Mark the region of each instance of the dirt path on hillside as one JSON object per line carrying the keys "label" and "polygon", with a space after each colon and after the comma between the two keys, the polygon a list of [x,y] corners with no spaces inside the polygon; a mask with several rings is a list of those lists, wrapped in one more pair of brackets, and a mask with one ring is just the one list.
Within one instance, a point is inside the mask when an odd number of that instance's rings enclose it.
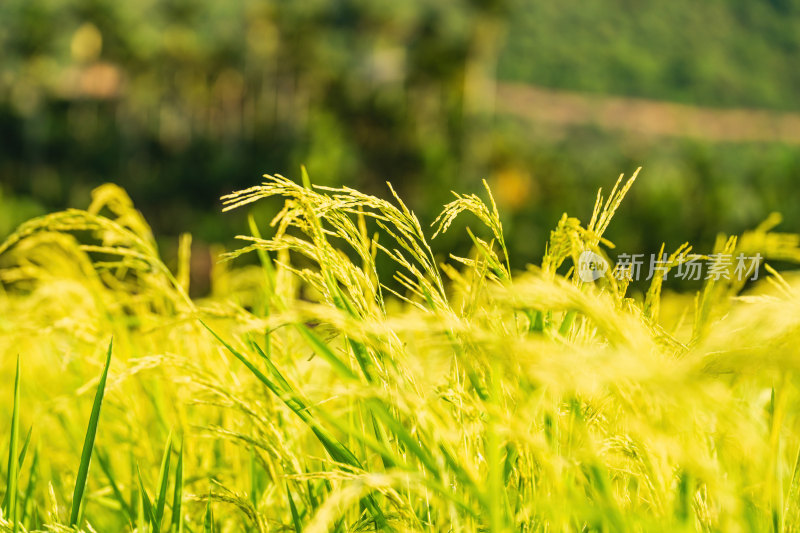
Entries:
{"label": "dirt path on hillside", "polygon": [[571,92],[554,90],[516,83],[501,83],[497,85],[496,113],[515,115],[534,122],[561,126],[580,125],[594,125],[609,130],[656,137],[686,137],[719,142],[773,142],[800,145],[800,113],[783,113],[750,109],[714,109],[641,99],[597,96]]}

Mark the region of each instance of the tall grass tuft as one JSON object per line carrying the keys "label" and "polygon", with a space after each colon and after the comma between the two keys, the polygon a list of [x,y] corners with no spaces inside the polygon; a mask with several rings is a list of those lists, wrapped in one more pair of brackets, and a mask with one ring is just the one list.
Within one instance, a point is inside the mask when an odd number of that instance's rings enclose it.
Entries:
{"label": "tall grass tuft", "polygon": [[[428,229],[390,187],[385,199],[351,189],[314,186],[303,169],[300,184],[281,176],[266,176],[263,184],[222,197],[226,212],[275,196],[285,203],[270,222],[251,217],[240,248],[223,254],[213,271],[210,296],[190,299],[190,238],[182,236],[176,265],[161,258],[150,228],[121,189],[107,185],[95,191],[90,210],[55,213],[25,223],[0,248],[0,365],[10,387],[16,353],[23,354],[26,385],[0,397],[16,399],[0,412],[0,432],[10,425],[9,453],[0,531],[310,531],[644,531],[800,531],[800,394],[798,389],[800,318],[797,277],[770,264],[800,263],[800,236],[777,232],[777,215],[743,236],[720,236],[714,249],[699,255],[687,243],[665,253],[667,270],[723,254],[761,255],[761,281],[748,283],[734,275],[733,265],[694,294],[674,293],[658,274],[642,289],[608,270],[592,283],[582,280],[576,265],[585,250],[609,259],[608,228],[639,173],[619,179],[606,199],[600,191],[587,223],[565,214],[550,233],[541,265],[516,265],[508,249],[500,214],[487,185],[484,196],[457,194]],[[459,257],[438,251],[434,239],[468,214],[471,253]],[[37,428],[19,450],[20,405]],[[97,349],[112,334],[115,372],[109,375],[110,348],[102,361]],[[92,411],[88,432],[83,421],[90,402]],[[34,460],[23,462],[30,443]],[[100,468],[88,471],[92,456]]]}

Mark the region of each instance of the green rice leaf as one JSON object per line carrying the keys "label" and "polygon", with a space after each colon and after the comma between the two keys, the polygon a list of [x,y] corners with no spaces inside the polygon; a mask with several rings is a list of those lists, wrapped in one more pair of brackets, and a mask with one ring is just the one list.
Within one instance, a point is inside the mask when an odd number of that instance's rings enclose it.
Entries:
{"label": "green rice leaf", "polygon": [[137,475],[139,490],[140,500],[145,518],[150,524],[153,529],[154,533],[158,532],[156,517],[150,498],[147,494],[138,464],[137,465]]}
{"label": "green rice leaf", "polygon": [[109,345],[105,366],[99,382],[90,418],[77,475],[72,504],[69,523],[70,527],[75,527],[78,523],[93,450],[99,421],[101,407],[111,360],[113,339]]}
{"label": "green rice leaf", "polygon": [[178,452],[178,461],[175,475],[174,490],[172,508],[172,521],[170,531],[173,533],[182,533],[184,528],[182,501],[183,499],[183,491],[184,475],[183,471],[184,455],[184,440],[182,435],[180,446]]}
{"label": "green rice leaf", "polygon": [[100,467],[107,479],[115,500],[119,503],[122,510],[126,515],[129,521],[133,519],[133,512],[129,503],[123,495],[115,479],[115,476],[107,457],[105,455],[100,449],[95,449],[95,455]]}
{"label": "green rice leaf", "polygon": [[12,421],[11,425],[7,471],[8,475],[6,489],[6,502],[3,509],[5,516],[9,517],[15,528],[17,524],[17,501],[19,466],[18,454],[19,428],[20,392],[20,379],[21,375],[20,356],[17,357],[12,410]]}
{"label": "green rice leaf", "polygon": [[159,475],[159,480],[158,484],[159,488],[158,496],[155,503],[154,515],[156,531],[160,531],[166,505],[168,483],[170,471],[169,472],[172,449],[172,433],[169,433],[163,454]]}
{"label": "green rice leaf", "polygon": [[286,486],[287,496],[291,512],[295,533],[302,533],[302,524],[295,504],[290,491],[288,484]]}

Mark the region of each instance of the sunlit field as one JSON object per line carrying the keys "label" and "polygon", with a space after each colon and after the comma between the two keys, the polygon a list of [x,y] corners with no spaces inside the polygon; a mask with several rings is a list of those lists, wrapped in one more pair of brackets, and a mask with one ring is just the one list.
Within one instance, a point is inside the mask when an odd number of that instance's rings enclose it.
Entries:
{"label": "sunlit field", "polygon": [[[0,531],[323,532],[329,531],[562,532],[800,531],[800,389],[800,286],[769,265],[800,263],[800,237],[778,232],[780,217],[764,215],[765,223],[742,236],[719,236],[715,250],[665,249],[663,273],[673,273],[691,260],[718,261],[696,294],[666,292],[661,271],[642,286],[627,283],[626,272],[608,268],[587,281],[581,260],[587,251],[608,262],[619,253],[602,236],[635,179],[621,178],[610,192],[599,194],[590,221],[565,216],[554,221],[542,263],[517,270],[507,252],[501,218],[488,187],[482,196],[456,195],[431,228],[423,226],[390,187],[382,199],[351,190],[314,187],[304,171],[297,181],[267,175],[263,184],[222,198],[226,210],[241,209],[270,196],[286,201],[273,220],[253,219],[239,249],[222,255],[213,268],[210,296],[190,298],[191,237],[182,237],[176,264],[164,264],[150,228],[122,189],[110,184],[97,189],[88,210],[67,210],[25,222],[0,248]],[[468,257],[449,256],[436,248],[436,234],[461,227],[473,250]],[[720,256],[761,258],[743,273]]]}

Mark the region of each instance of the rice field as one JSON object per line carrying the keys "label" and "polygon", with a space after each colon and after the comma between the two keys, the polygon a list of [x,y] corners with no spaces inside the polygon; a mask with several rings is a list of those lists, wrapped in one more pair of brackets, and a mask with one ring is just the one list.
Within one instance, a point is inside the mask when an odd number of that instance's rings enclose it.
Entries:
{"label": "rice field", "polygon": [[[299,182],[267,175],[263,184],[222,198],[227,211],[273,196],[285,202],[272,221],[250,218],[250,232],[214,266],[210,296],[190,298],[191,237],[181,237],[177,265],[165,265],[150,228],[123,190],[111,184],[97,188],[88,210],[68,210],[27,221],[0,248],[0,531],[171,532],[349,532],[354,531],[509,532],[800,531],[800,351],[800,284],[769,265],[800,263],[800,236],[776,231],[777,215],[742,236],[720,236],[713,253],[763,257],[760,280],[749,282],[733,275],[733,264],[705,281],[697,294],[662,293],[663,279],[657,274],[641,292],[609,269],[588,283],[579,274],[579,258],[586,250],[609,260],[613,245],[602,237],[636,178],[620,179],[607,197],[600,193],[588,224],[566,214],[554,222],[542,263],[520,269],[508,255],[501,219],[491,195],[456,195],[430,229],[390,189],[382,199],[347,188],[314,187],[304,171]],[[471,256],[458,258],[435,252],[435,237],[462,216],[470,226]],[[675,270],[692,258],[688,244],[667,255],[665,269]]]}

